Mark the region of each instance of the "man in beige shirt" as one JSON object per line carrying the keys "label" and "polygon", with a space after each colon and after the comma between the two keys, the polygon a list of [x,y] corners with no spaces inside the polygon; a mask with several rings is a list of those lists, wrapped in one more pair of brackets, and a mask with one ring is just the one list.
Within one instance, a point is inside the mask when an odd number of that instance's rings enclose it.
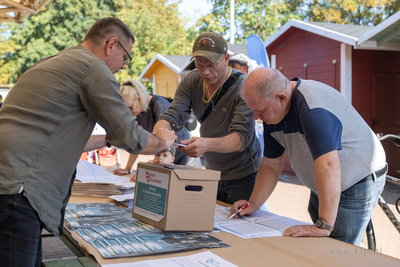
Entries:
{"label": "man in beige shirt", "polygon": [[[161,128],[154,137],[138,125],[119,93],[119,86],[113,74],[124,68],[131,59],[130,54],[134,38],[131,32],[123,22],[115,18],[105,18],[95,23],[87,34],[82,44],[64,50],[55,55],[42,59],[21,76],[8,95],[0,113],[0,197],[0,255],[2,266],[40,266],[42,257],[41,246],[41,231],[43,227],[57,235],[62,224],[65,206],[69,199],[75,168],[97,121],[106,131],[110,144],[126,149],[129,153],[154,154],[168,149],[176,139],[174,132]],[[106,146],[106,138],[101,137],[93,141],[92,147]]]}

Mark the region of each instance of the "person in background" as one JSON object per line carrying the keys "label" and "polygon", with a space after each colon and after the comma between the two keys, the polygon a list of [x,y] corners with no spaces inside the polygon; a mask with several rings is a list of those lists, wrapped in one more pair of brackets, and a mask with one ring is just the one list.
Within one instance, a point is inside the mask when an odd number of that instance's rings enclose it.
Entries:
{"label": "person in background", "polygon": [[[7,95],[7,99],[0,112],[0,198],[0,252],[1,266],[41,266],[42,258],[41,233],[44,227],[56,236],[62,233],[65,209],[69,199],[74,177],[75,168],[84,149],[91,150],[111,143],[132,153],[154,154],[167,149],[177,140],[174,132],[166,129],[159,129],[154,136],[139,126],[127,107],[119,91],[119,85],[114,75],[131,60],[130,53],[135,39],[128,27],[119,19],[110,17],[99,20],[90,28],[81,45],[73,46],[58,53],[40,60],[22,75]],[[96,121],[106,130],[108,136],[97,136],[88,142]]]}
{"label": "person in background", "polygon": [[[247,75],[251,73],[255,69],[260,67],[256,62],[255,60],[251,59],[245,55],[241,53],[239,53],[231,56],[229,60],[229,66]],[[263,122],[260,120],[256,120],[255,126],[255,130],[260,142],[262,151],[263,151],[264,144],[263,131]]]}
{"label": "person in background", "polygon": [[169,148],[168,150],[155,154],[154,158],[151,162],[151,163],[164,164],[174,164],[175,154],[176,151],[175,148]]}
{"label": "person in background", "polygon": [[231,204],[240,199],[248,199],[253,191],[254,182],[261,160],[261,150],[259,141],[253,129],[255,122],[252,116],[252,112],[245,104],[240,94],[243,83],[242,74],[229,66],[228,45],[221,35],[213,32],[207,32],[199,35],[193,45],[192,56],[195,60],[196,69],[187,74],[179,84],[172,102],[168,110],[161,115],[159,120],[154,127],[155,131],[161,128],[172,129],[177,132],[181,130],[192,109],[197,120],[201,124],[200,131],[200,137],[193,137],[180,142],[186,146],[177,149],[192,157],[198,157],[204,154],[206,168],[221,171],[221,179],[218,186],[217,200]]}
{"label": "person in background", "polygon": [[[152,131],[155,124],[160,117],[161,114],[167,110],[170,105],[169,101],[163,97],[158,97],[151,106],[150,104],[154,96],[149,94],[146,87],[138,81],[130,79],[125,81],[120,88],[120,93],[124,99],[125,103],[128,107],[132,115],[136,117],[137,122],[146,130],[150,132]],[[181,151],[177,151],[174,164],[184,165],[201,168],[201,162],[199,157],[190,157],[186,155]],[[122,175],[130,173],[133,165],[139,155],[130,154],[125,168],[116,168],[112,173]],[[188,139],[192,137],[186,126],[181,131],[177,133],[178,142]]]}
{"label": "person in background", "polygon": [[3,102],[3,98],[1,94],[0,96],[0,107],[1,109]]}
{"label": "person in background", "polygon": [[[168,150],[160,152],[154,155],[154,156],[153,160],[149,160],[148,163],[166,164],[170,164],[174,165],[175,153],[176,152],[175,148],[169,148]],[[130,180],[131,182],[135,182],[136,180],[136,174],[134,174]]]}
{"label": "person in background", "polygon": [[232,68],[237,70],[247,75],[249,74],[255,69],[260,67],[255,60],[251,59],[245,55],[241,53],[239,53],[231,56],[229,60],[229,66],[233,67]]}
{"label": "person in background", "polygon": [[356,245],[360,244],[373,210],[384,187],[387,168],[384,149],[376,136],[363,119],[341,93],[329,86],[319,82],[297,78],[290,80],[275,69],[261,68],[251,72],[244,85],[242,95],[248,107],[253,110],[254,118],[263,120],[265,145],[263,158],[250,201],[240,200],[232,205],[231,213],[236,215],[239,208],[249,202],[249,207],[240,212],[239,216],[252,214],[269,198],[277,183],[282,170],[285,150],[288,151],[290,163],[301,182],[311,190],[308,211],[315,225],[296,225],[285,230],[282,235],[295,237],[304,236],[327,236]]}

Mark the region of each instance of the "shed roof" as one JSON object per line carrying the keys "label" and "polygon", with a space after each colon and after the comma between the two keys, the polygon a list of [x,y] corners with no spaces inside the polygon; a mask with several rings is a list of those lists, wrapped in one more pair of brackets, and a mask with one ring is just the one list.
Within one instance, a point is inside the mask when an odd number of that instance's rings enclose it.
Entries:
{"label": "shed roof", "polygon": [[142,72],[139,76],[139,80],[142,80],[148,78],[149,73],[148,73],[152,66],[157,60],[164,64],[165,65],[178,74],[180,73],[180,67],[183,63],[187,62],[190,58],[189,56],[171,55],[164,55],[156,54],[151,61]]}
{"label": "shed roof", "polygon": [[385,48],[385,50],[400,50],[400,10],[382,22],[376,26],[371,30],[359,37],[357,45],[361,47],[380,48]]}
{"label": "shed roof", "polygon": [[306,22],[293,19],[289,21],[264,42],[264,46],[267,47],[270,45],[289,29],[293,27],[300,29],[344,43],[354,46],[354,48],[359,49],[390,50],[400,51],[400,11],[399,11],[381,23],[374,27],[372,26],[350,25],[329,23],[311,22]]}
{"label": "shed roof", "polygon": [[353,34],[357,31],[354,29],[358,28],[364,30],[367,26],[345,25],[329,23],[305,22],[294,19],[292,19],[284,25],[270,37],[264,42],[264,46],[267,47],[280,37],[284,33],[288,30],[293,27],[301,29],[319,35],[345,43],[352,45],[356,45],[357,37]]}
{"label": "shed roof", "polygon": [[374,27],[370,26],[356,25],[342,24],[328,23],[314,22],[306,22],[306,23],[319,27],[324,28],[324,29],[339,33],[356,38],[358,38],[365,33],[369,31]]}

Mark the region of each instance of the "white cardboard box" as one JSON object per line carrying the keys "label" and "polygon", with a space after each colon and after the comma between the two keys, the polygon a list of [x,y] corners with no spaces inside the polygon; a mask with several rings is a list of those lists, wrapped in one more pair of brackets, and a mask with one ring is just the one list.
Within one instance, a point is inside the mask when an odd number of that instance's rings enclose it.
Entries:
{"label": "white cardboard box", "polygon": [[147,163],[138,163],[133,210],[133,217],[163,230],[168,231],[211,231],[213,228],[218,182],[220,179],[220,172],[211,170],[199,169],[187,166],[179,165],[170,165]]}

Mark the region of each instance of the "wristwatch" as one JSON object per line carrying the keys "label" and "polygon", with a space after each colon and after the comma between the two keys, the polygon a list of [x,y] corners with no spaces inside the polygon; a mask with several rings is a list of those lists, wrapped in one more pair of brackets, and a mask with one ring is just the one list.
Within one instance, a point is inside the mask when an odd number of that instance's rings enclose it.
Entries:
{"label": "wristwatch", "polygon": [[326,222],[323,218],[319,217],[321,218],[318,218],[315,224],[319,229],[325,229],[331,232],[332,230],[333,232],[334,226],[331,226],[328,224]]}

